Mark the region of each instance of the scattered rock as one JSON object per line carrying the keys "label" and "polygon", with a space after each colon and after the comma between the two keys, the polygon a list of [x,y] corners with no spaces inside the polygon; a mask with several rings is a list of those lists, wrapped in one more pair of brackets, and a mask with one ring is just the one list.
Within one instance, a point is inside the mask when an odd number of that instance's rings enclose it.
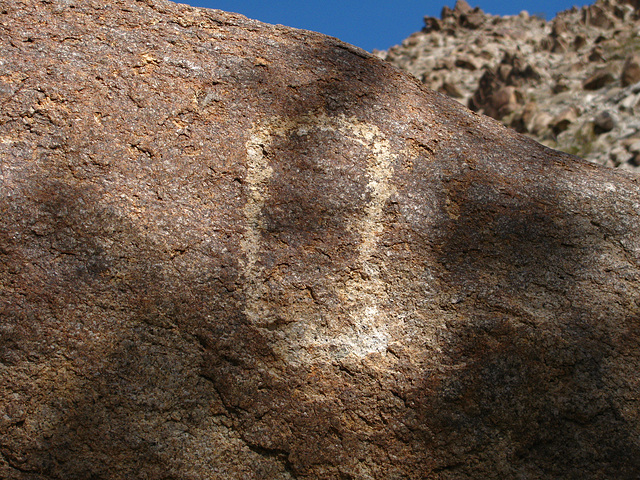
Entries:
{"label": "scattered rock", "polygon": [[631,85],[640,82],[640,54],[632,54],[627,57],[622,68],[621,79],[621,83],[623,87]]}
{"label": "scattered rock", "polygon": [[594,119],[594,124],[595,132],[598,134],[609,132],[614,129],[617,124],[617,122],[615,118],[610,112],[605,110],[599,113]]}
{"label": "scattered rock", "polygon": [[459,16],[471,13],[473,10],[471,6],[464,0],[456,0],[456,1],[453,12],[453,16]]}
{"label": "scattered rock", "polygon": [[501,118],[515,111],[522,102],[522,95],[514,86],[506,86],[498,90],[494,95],[492,101],[492,108],[497,112],[497,116]]}
{"label": "scattered rock", "polygon": [[578,117],[577,110],[574,108],[567,108],[551,120],[550,125],[553,131],[556,135],[568,129],[570,124],[574,123]]}
{"label": "scattered rock", "polygon": [[457,85],[454,84],[447,81],[445,81],[442,85],[440,90],[441,92],[446,94],[453,98],[462,98],[463,94]]}
{"label": "scattered rock", "polygon": [[551,51],[554,53],[565,53],[568,51],[569,47],[567,43],[564,39],[560,38],[555,38],[552,40]]}
{"label": "scattered rock", "polygon": [[588,57],[589,62],[596,63],[601,63],[605,62],[604,52],[602,47],[596,45],[591,51]]}
{"label": "scattered rock", "polygon": [[531,122],[527,128],[527,132],[535,134],[540,135],[549,130],[551,125],[553,121],[553,117],[549,113],[545,112],[537,112],[533,117]]}
{"label": "scattered rock", "polygon": [[[426,27],[411,47],[393,47],[387,52],[386,59],[422,79],[427,86],[445,91],[444,83],[456,86],[455,97],[476,111],[487,114],[551,147],[582,156],[590,161],[604,165],[611,165],[610,151],[640,125],[635,116],[639,92],[631,88],[640,82],[638,71],[640,60],[636,54],[625,56],[622,52],[635,52],[637,48],[637,33],[640,28],[640,5],[637,1],[599,0],[592,6],[562,11],[550,23],[536,16],[521,15],[501,17],[484,14],[484,22],[475,30],[461,26],[461,16],[475,10],[468,4],[460,6],[457,10],[445,9],[442,30]],[[581,137],[600,129],[592,121],[603,110],[615,113],[616,123],[609,135],[600,135],[596,140]],[[496,93],[506,86],[515,86],[522,100],[501,112],[492,102]],[[552,119],[560,116],[569,107],[575,107],[577,117],[568,124],[567,129],[557,134],[548,125]],[[462,51],[483,65],[474,71],[466,64],[455,65],[454,59],[459,57]],[[538,107],[534,116],[525,115],[524,106],[532,101]],[[527,65],[533,75],[520,78]],[[446,64],[446,68],[433,75],[434,70]]]}
{"label": "scattered rock", "polygon": [[562,17],[556,17],[552,22],[552,26],[551,35],[554,37],[561,37],[563,34],[568,33],[568,28],[566,23]]}
{"label": "scattered rock", "polygon": [[595,73],[585,80],[582,87],[586,90],[597,90],[601,88],[614,82],[615,78],[612,72],[608,69],[604,69]]}
{"label": "scattered rock", "polygon": [[474,71],[479,68],[478,62],[474,59],[468,56],[459,56],[455,61],[454,65],[457,67],[468,70]]}
{"label": "scattered rock", "polygon": [[631,94],[624,97],[619,103],[619,108],[623,111],[627,111],[633,113],[635,107],[640,99],[640,96],[637,94]]}
{"label": "scattered rock", "polygon": [[[463,0],[457,0],[453,10],[446,6],[442,8],[441,19],[448,27],[454,26],[474,30],[479,28],[486,22],[486,17],[480,8],[471,8],[467,2]],[[425,17],[425,26],[424,31],[428,32],[432,30],[434,26],[442,28],[440,21],[436,22],[430,17]]]}
{"label": "scattered rock", "polygon": [[574,51],[578,51],[580,50],[586,46],[588,42],[586,37],[582,35],[577,35],[574,39],[572,47],[573,46]]}
{"label": "scattered rock", "polygon": [[484,12],[478,8],[475,8],[474,10],[468,13],[461,15],[460,20],[460,25],[466,28],[475,30],[480,28],[486,21],[486,18]]}
{"label": "scattered rock", "polygon": [[629,143],[628,147],[628,151],[634,155],[635,156],[639,155],[640,153],[640,139],[634,139],[636,140],[631,143]]}
{"label": "scattered rock", "polygon": [[442,7],[441,14],[441,19],[444,20],[451,18],[454,16],[454,13],[452,9],[446,5]]}
{"label": "scattered rock", "polygon": [[424,18],[424,22],[425,26],[423,28],[423,32],[428,33],[434,31],[441,31],[442,29],[442,21],[434,17],[425,16]]}
{"label": "scattered rock", "polygon": [[610,151],[611,165],[608,166],[618,167],[622,164],[626,164],[631,163],[634,157],[628,150],[620,146],[616,147]]}
{"label": "scattered rock", "polygon": [[484,73],[479,82],[478,88],[469,101],[469,108],[500,120],[516,110],[518,106],[524,104],[522,93],[515,87],[538,80],[540,76],[530,65],[526,63],[517,55],[505,54],[500,64],[495,68],[486,68]]}
{"label": "scattered rock", "polygon": [[556,82],[553,87],[553,93],[556,94],[568,91],[570,90],[570,87],[566,79],[562,78],[561,78],[556,81]]}
{"label": "scattered rock", "polygon": [[589,6],[583,10],[583,20],[586,25],[597,27],[604,29],[610,29],[614,27],[616,23],[615,18],[601,3],[596,3],[596,4]]}

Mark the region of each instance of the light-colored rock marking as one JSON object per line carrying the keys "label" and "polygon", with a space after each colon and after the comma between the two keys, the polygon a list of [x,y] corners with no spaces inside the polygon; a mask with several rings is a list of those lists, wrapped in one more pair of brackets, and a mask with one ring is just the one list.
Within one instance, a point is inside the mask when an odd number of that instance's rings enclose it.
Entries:
{"label": "light-colored rock marking", "polygon": [[252,323],[257,323],[260,317],[261,307],[261,300],[264,288],[259,281],[261,270],[256,265],[260,247],[261,232],[264,227],[261,215],[268,193],[268,184],[273,172],[268,160],[265,155],[264,149],[269,142],[272,134],[267,127],[254,129],[249,140],[246,144],[247,152],[247,174],[245,180],[248,186],[248,197],[244,209],[244,214],[246,221],[246,228],[241,246],[245,254],[243,269],[246,286],[247,302],[245,308],[245,314]]}
{"label": "light-colored rock marking", "polygon": [[[293,119],[277,117],[254,128],[246,145],[248,170],[246,178],[249,192],[244,211],[247,226],[242,248],[245,254],[244,268],[246,302],[244,315],[256,326],[262,326],[266,323],[267,306],[263,299],[266,293],[262,278],[262,270],[257,263],[261,247],[261,233],[264,226],[261,219],[261,212],[269,196],[269,182],[273,172],[264,150],[275,137],[295,134],[301,136],[308,135],[315,131],[332,131],[346,137],[368,151],[366,168],[368,201],[364,209],[364,216],[352,225],[361,239],[358,249],[357,265],[347,281],[332,287],[349,313],[349,318],[334,323],[331,329],[324,327],[312,318],[301,318],[286,327],[280,352],[290,361],[306,361],[321,357],[339,357],[351,354],[362,357],[374,352],[385,352],[389,339],[388,330],[389,322],[383,306],[388,298],[385,287],[380,277],[380,269],[384,266],[381,258],[375,258],[380,236],[383,232],[383,209],[394,190],[391,183],[393,155],[389,143],[377,127],[346,116],[330,117],[323,113],[316,113]],[[335,333],[335,325],[340,325],[340,334]],[[301,350],[309,352],[306,356]]]}

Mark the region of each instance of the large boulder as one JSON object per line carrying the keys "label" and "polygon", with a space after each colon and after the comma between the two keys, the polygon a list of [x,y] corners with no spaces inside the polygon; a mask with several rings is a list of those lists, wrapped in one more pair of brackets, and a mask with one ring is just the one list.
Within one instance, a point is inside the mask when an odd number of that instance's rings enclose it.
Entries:
{"label": "large boulder", "polygon": [[496,67],[486,67],[482,76],[480,77],[478,87],[468,102],[471,109],[497,119],[502,119],[507,115],[513,112],[523,104],[523,97],[521,93],[516,87],[520,87],[526,83],[534,83],[540,79],[540,74],[520,56],[507,53]]}
{"label": "large boulder", "polygon": [[621,79],[621,83],[623,87],[629,86],[640,82],[640,54],[632,54],[626,58],[622,68]]}
{"label": "large boulder", "polygon": [[0,477],[10,479],[200,479],[637,478],[640,474],[639,366],[640,194],[635,178],[548,149],[469,110],[361,50],[320,34],[258,23],[237,15],[152,0],[0,2]]}

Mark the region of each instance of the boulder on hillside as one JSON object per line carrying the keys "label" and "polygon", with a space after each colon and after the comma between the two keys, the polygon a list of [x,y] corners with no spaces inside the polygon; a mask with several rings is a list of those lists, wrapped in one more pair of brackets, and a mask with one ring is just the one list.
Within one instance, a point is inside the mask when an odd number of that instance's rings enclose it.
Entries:
{"label": "boulder on hillside", "polygon": [[593,119],[595,132],[598,134],[609,132],[615,128],[617,124],[616,116],[609,111],[605,110],[600,112]]}
{"label": "boulder on hillside", "polygon": [[483,11],[477,6],[475,9],[468,13],[462,14],[460,17],[460,25],[465,28],[472,29],[472,30],[479,29],[486,21],[486,17]]}
{"label": "boulder on hillside", "polygon": [[425,16],[423,20],[425,25],[422,30],[423,32],[428,33],[434,31],[441,31],[443,27],[441,20],[435,17]]}
{"label": "boulder on hillside", "polygon": [[552,118],[549,125],[555,134],[557,135],[563,132],[568,129],[571,124],[575,123],[578,117],[578,110],[574,107],[569,107],[564,110]]}
{"label": "boulder on hillside", "polygon": [[594,4],[583,9],[583,22],[587,25],[597,27],[604,29],[612,29],[616,24],[616,18],[611,9],[608,3],[601,0],[599,0]]}
{"label": "boulder on hillside", "polygon": [[160,0],[2,2],[0,21],[0,478],[15,480],[93,479],[310,479],[638,478],[640,474],[640,306],[637,287],[640,280],[640,193],[636,177],[594,165],[544,147],[422,85],[419,81],[357,48],[316,33],[263,24],[235,14],[193,8]]}
{"label": "boulder on hillside", "polygon": [[[457,0],[453,10],[445,5],[441,12],[441,20],[446,22],[447,24],[469,29],[479,29],[486,21],[486,17],[483,11],[478,7],[473,8],[464,0]],[[425,17],[426,31],[438,30],[441,25],[439,21],[430,17]]]}
{"label": "boulder on hillside", "polygon": [[469,100],[469,108],[475,111],[481,112],[496,119],[501,119],[506,115],[512,112],[524,103],[524,99],[520,91],[516,88],[530,82],[535,82],[540,79],[539,73],[528,64],[517,54],[505,53],[500,63],[495,68],[487,67],[480,78],[477,89]]}
{"label": "boulder on hillside", "polygon": [[471,13],[474,9],[465,1],[467,0],[456,0],[456,2],[453,10],[453,14],[454,16],[458,16],[467,14]]}
{"label": "boulder on hillside", "polygon": [[623,87],[635,84],[640,82],[640,54],[631,54],[626,58],[622,68],[621,77],[621,83]]}
{"label": "boulder on hillside", "polygon": [[615,82],[615,78],[614,74],[610,69],[606,67],[602,69],[597,71],[586,79],[584,80],[583,85],[584,90],[597,90]]}

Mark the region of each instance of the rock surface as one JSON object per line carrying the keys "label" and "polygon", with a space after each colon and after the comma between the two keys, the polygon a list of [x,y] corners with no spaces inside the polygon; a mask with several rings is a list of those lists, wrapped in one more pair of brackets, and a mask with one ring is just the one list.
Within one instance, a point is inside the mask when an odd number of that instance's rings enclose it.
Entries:
{"label": "rock surface", "polygon": [[319,479],[636,478],[640,476],[639,360],[640,194],[635,177],[555,152],[463,106],[365,52],[320,34],[261,24],[233,14],[154,1],[0,1],[0,478],[27,480],[72,479]]}
{"label": "rock surface", "polygon": [[[595,163],[640,172],[635,162],[620,159],[630,158],[624,146],[627,139],[640,139],[640,61],[638,55],[640,48],[640,11],[637,2],[626,0],[599,0],[593,5],[561,12],[552,22],[523,11],[520,15],[503,17],[487,14],[460,1],[453,10],[444,9],[440,19],[426,17],[424,29],[411,35],[402,44],[376,54],[415,75],[429,87],[450,95],[474,110],[488,115],[550,147],[580,156]],[[598,128],[595,120],[603,111],[618,112],[619,120],[613,129],[605,132]],[[566,129],[558,131],[552,120],[569,110],[575,111],[576,117]],[[516,92],[507,108],[495,107],[506,86]],[[476,69],[463,68],[459,62],[474,58]],[[463,20],[472,10],[476,18],[473,27]],[[624,156],[616,155],[616,151],[626,151]]]}

